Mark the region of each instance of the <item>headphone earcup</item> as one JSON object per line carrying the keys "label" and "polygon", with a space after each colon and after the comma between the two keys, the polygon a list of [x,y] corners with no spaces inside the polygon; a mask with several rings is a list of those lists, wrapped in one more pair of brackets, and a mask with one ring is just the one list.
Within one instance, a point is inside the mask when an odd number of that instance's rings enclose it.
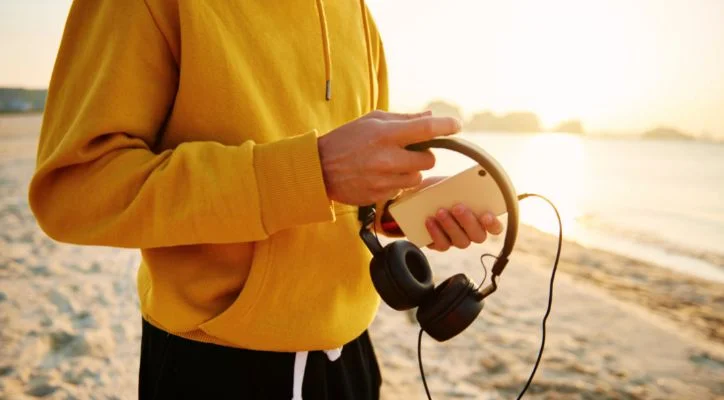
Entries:
{"label": "headphone earcup", "polygon": [[373,284],[382,299],[392,308],[399,311],[410,309],[418,306],[427,297],[433,293],[434,287],[432,280],[432,272],[425,256],[419,248],[407,241],[396,241],[384,247],[383,251],[373,257],[370,266],[370,272]]}
{"label": "headphone earcup", "polygon": [[476,300],[474,284],[463,274],[456,274],[446,280],[435,288],[433,293],[418,309],[416,315],[422,329],[438,341],[445,341],[457,335],[467,328],[477,317],[483,309],[483,302]]}

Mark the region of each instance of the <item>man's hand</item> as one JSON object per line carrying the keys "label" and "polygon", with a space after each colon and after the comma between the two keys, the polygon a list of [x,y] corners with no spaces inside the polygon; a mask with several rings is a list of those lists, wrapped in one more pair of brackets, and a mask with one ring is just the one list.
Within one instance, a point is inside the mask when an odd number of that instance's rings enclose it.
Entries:
{"label": "man's hand", "polygon": [[[477,215],[464,204],[456,204],[449,210],[441,209],[433,216],[429,216],[425,222],[426,227],[434,242],[428,248],[440,251],[445,251],[452,247],[465,249],[472,243],[483,243],[487,238],[488,233],[495,235],[501,234],[503,227],[501,223],[492,213]],[[440,181],[446,177],[435,176],[427,178],[418,186],[408,191],[408,193],[413,193]]]}
{"label": "man's hand", "polygon": [[457,133],[461,127],[460,122],[453,118],[443,117],[432,117],[430,112],[415,114],[398,114],[375,111],[344,125],[319,138],[318,143],[319,153],[328,197],[333,201],[353,205],[368,205],[387,200],[394,197],[404,189],[417,186],[423,181],[420,171],[432,169],[435,163],[434,155],[430,151],[421,152],[405,150],[405,146],[437,137]]}
{"label": "man's hand", "polygon": [[446,251],[452,246],[463,249],[467,248],[472,242],[479,243],[483,243],[486,239],[488,233],[495,235],[501,234],[503,228],[501,222],[491,213],[486,213],[481,215],[477,215],[464,205],[457,203],[451,210],[439,209],[435,216],[428,217],[425,222],[426,227],[434,242],[428,246],[431,250]]}

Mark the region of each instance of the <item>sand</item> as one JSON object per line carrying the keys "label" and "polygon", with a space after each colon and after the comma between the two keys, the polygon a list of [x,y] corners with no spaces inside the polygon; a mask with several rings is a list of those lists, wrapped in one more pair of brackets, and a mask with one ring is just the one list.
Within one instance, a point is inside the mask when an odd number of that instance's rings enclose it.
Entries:
{"label": "sand", "polygon": [[[0,117],[0,399],[22,399],[40,397],[50,399],[135,399],[141,322],[135,288],[135,274],[139,257],[135,251],[66,245],[52,241],[39,230],[27,204],[27,186],[33,170],[39,116]],[[567,241],[555,286],[553,312],[549,319],[546,351],[528,398],[549,399],[724,399],[724,284],[709,282],[609,253],[591,250]],[[464,333],[443,344],[423,336],[423,359],[429,383],[435,399],[513,399],[530,372],[540,343],[540,321],[545,309],[549,274],[555,250],[553,237],[525,227],[497,292],[487,300],[481,317]],[[382,365],[384,399],[424,399],[416,355],[418,328],[411,313],[397,312],[383,305],[370,330]],[[480,246],[444,253],[428,252],[438,280],[460,271],[480,280],[479,253],[500,245],[499,239]]]}

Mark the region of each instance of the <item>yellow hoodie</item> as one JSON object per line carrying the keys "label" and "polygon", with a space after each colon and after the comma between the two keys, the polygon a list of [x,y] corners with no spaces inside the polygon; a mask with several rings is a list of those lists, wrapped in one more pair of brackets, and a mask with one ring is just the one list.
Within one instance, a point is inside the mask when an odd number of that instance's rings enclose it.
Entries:
{"label": "yellow hoodie", "polygon": [[156,326],[185,338],[257,350],[294,351],[336,348],[358,336],[372,322],[379,300],[368,275],[369,254],[358,236],[357,208],[330,202],[326,194],[317,147],[317,137],[372,110],[388,108],[385,60],[378,32],[362,0],[210,1],[136,0],[103,1],[75,0],[70,12],[52,78],[38,152],[38,166],[30,187],[30,204],[42,228],[54,239],[70,243],[142,249],[138,288],[143,316]]}

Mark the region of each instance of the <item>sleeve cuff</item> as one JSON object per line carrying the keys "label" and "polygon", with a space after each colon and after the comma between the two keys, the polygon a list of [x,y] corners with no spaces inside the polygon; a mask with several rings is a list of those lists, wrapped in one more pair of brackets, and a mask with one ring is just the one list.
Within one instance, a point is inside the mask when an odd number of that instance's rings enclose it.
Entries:
{"label": "sleeve cuff", "polygon": [[317,132],[313,131],[306,134],[255,146],[254,153],[254,165],[260,196],[263,223],[267,233],[271,234],[293,226],[314,223],[335,221],[331,202],[327,196],[317,144]]}

